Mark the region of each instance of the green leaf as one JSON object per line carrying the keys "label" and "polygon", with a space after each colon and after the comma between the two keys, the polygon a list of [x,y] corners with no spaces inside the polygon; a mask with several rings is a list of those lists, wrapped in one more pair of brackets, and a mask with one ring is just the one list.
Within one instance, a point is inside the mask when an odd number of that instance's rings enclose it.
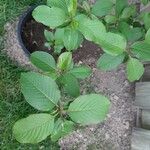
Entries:
{"label": "green leaf", "polygon": [[52,32],[47,30],[44,30],[44,35],[46,39],[48,42],[52,42],[54,40],[54,36]]}
{"label": "green leaf", "polygon": [[69,70],[72,66],[72,53],[70,52],[65,52],[61,54],[58,59],[57,67],[62,70],[65,71],[65,70]]}
{"label": "green leaf", "polygon": [[136,6],[135,5],[131,5],[125,8],[124,9],[122,12],[121,16],[119,17],[122,19],[126,19],[130,18],[130,17],[135,15],[136,13]]}
{"label": "green leaf", "polygon": [[68,9],[69,14],[73,17],[74,16],[75,16],[77,8],[77,0],[66,0],[66,2]]}
{"label": "green leaf", "polygon": [[113,24],[116,23],[117,19],[116,16],[111,15],[107,15],[107,17],[106,15],[104,19],[105,21],[105,22],[109,24]]}
{"label": "green leaf", "polygon": [[78,25],[78,29],[84,36],[87,40],[92,41],[97,41],[97,37],[102,36],[106,31],[105,27],[101,21],[99,21],[99,19],[94,17],[91,19],[86,16],[82,14],[77,16],[76,16],[75,20],[77,21]]}
{"label": "green leaf", "polygon": [[80,45],[83,40],[83,38],[81,34],[80,32],[79,34],[79,31],[70,27],[66,28],[65,29],[64,35],[63,39],[65,48],[69,51],[76,50]]}
{"label": "green leaf", "polygon": [[62,50],[64,47],[64,45],[55,45],[54,48],[54,52],[58,54],[60,54]]}
{"label": "green leaf", "polygon": [[132,82],[136,80],[139,80],[143,74],[144,73],[144,69],[143,65],[138,59],[132,58],[130,57],[127,63],[127,74],[128,80]]}
{"label": "green leaf", "polygon": [[67,17],[65,13],[62,9],[55,7],[53,7],[51,8],[45,5],[41,5],[41,6],[36,7],[33,12],[32,15],[33,17],[36,21],[41,23],[49,27],[53,28],[57,27],[61,25],[66,21]]}
{"label": "green leaf", "polygon": [[116,11],[116,15],[119,16],[124,8],[128,6],[128,0],[116,0],[116,9],[115,7]]}
{"label": "green leaf", "polygon": [[74,130],[74,123],[71,121],[66,121],[68,120],[63,121],[62,119],[58,119],[55,123],[54,125],[54,129],[51,136],[51,140],[54,142],[58,141],[59,139],[67,135]]}
{"label": "green leaf", "polygon": [[54,36],[55,40],[55,44],[54,49],[55,53],[59,53],[57,54],[61,53],[61,51],[64,47],[63,39],[64,37],[64,28],[57,28],[55,33]]}
{"label": "green leaf", "polygon": [[37,73],[30,72],[28,73],[22,73],[21,76],[21,90],[26,100],[30,105],[39,110],[44,111],[48,111],[52,110],[56,105],[57,107],[57,103],[60,98],[60,90],[59,92],[58,87],[56,84],[54,80],[47,76],[42,75]]}
{"label": "green leaf", "polygon": [[97,16],[101,17],[106,15],[110,13],[112,9],[113,5],[113,4],[112,0],[97,0],[95,4],[93,5],[92,9],[92,13]]}
{"label": "green leaf", "polygon": [[104,50],[106,52],[113,55],[117,55],[123,53],[126,47],[126,43],[127,45],[125,38],[124,39],[121,35],[109,32],[107,34],[106,31],[105,27],[97,18],[93,17],[93,19],[91,19],[84,15],[79,15],[76,18],[77,23],[78,21],[78,29],[84,36],[87,40],[95,42],[95,43],[100,45]]}
{"label": "green leaf", "polygon": [[149,0],[139,0],[145,5],[147,5],[149,2]]}
{"label": "green leaf", "polygon": [[69,73],[70,73],[75,76],[75,77],[80,79],[84,79],[90,76],[92,72],[90,68],[85,66],[78,66],[80,67],[76,67],[69,71]]}
{"label": "green leaf", "polygon": [[49,114],[42,113],[40,114],[35,114],[31,115],[28,117],[20,120],[15,123],[13,129],[13,134],[18,142],[23,143],[30,143],[35,144],[33,143],[38,143],[45,139],[52,133],[54,125],[54,118]]}
{"label": "green leaf", "polygon": [[146,34],[145,38],[145,42],[149,44],[150,44],[150,29],[149,29]]}
{"label": "green leaf", "polygon": [[103,35],[103,36],[99,38],[98,44],[100,45],[105,52],[111,55],[115,55],[114,56],[121,54],[125,51],[127,43],[125,38],[122,36],[118,34],[109,32],[104,34]]}
{"label": "green leaf", "polygon": [[47,0],[47,5],[50,7],[55,7],[59,8],[63,10],[67,13],[68,13],[68,8],[67,7],[66,0]]}
{"label": "green leaf", "polygon": [[99,123],[104,120],[108,112],[110,103],[108,99],[105,97],[101,95],[97,94],[92,94],[88,95],[80,96],[71,103],[68,110],[68,113],[71,118],[74,122],[79,123],[83,125],[94,124]]}
{"label": "green leaf", "polygon": [[85,10],[87,14],[91,13],[91,7],[88,1],[83,1],[82,4],[83,9]]}
{"label": "green leaf", "polygon": [[54,59],[53,56],[45,52],[39,51],[37,51],[31,54],[31,62],[37,67],[46,72],[55,71],[56,69],[56,64]]}
{"label": "green leaf", "polygon": [[57,28],[54,35],[55,41],[55,43],[56,45],[63,44],[64,30],[64,28]]}
{"label": "green leaf", "polygon": [[115,68],[122,63],[125,57],[125,54],[124,53],[120,55],[116,56],[109,55],[105,53],[106,54],[103,54],[100,58],[97,63],[97,67],[102,70],[106,70],[105,71],[114,69]]}
{"label": "green leaf", "polygon": [[63,85],[64,89],[70,96],[75,97],[79,96],[80,92],[80,86],[78,80],[77,81],[76,77],[69,73],[66,74],[65,73],[61,79],[61,81]]}
{"label": "green leaf", "polygon": [[149,12],[145,12],[144,14],[143,12],[142,19],[144,23],[146,31],[147,30],[150,28],[150,13]]}
{"label": "green leaf", "polygon": [[137,27],[135,28],[131,27],[130,25],[125,22],[121,22],[119,25],[119,27],[118,27],[121,32],[126,38],[128,41],[132,42],[136,41],[140,39],[144,36],[144,32],[143,32],[142,28]]}
{"label": "green leaf", "polygon": [[139,41],[141,42],[137,42],[135,43],[131,46],[133,54],[138,58],[145,61],[150,61],[150,44],[143,41],[144,42]]}

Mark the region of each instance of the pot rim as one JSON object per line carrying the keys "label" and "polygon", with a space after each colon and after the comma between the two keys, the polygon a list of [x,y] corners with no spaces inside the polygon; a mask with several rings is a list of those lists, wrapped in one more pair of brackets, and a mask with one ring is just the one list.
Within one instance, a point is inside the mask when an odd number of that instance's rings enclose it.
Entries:
{"label": "pot rim", "polygon": [[26,56],[29,57],[31,53],[29,51],[24,44],[22,37],[22,31],[25,24],[28,19],[32,16],[32,11],[38,6],[36,5],[32,6],[31,6],[24,12],[23,13],[19,18],[19,21],[17,27],[17,38],[19,42],[19,44],[25,53]]}

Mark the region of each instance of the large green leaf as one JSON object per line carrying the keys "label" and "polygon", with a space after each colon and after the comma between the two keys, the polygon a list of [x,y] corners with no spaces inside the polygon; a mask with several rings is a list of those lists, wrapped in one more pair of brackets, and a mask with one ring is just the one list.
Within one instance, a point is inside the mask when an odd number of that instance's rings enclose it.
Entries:
{"label": "large green leaf", "polygon": [[104,53],[106,54],[103,54],[100,58],[97,63],[97,67],[102,70],[106,70],[105,71],[114,69],[115,68],[122,63],[125,57],[125,54],[124,53],[120,55],[116,56],[114,56]]}
{"label": "large green leaf", "polygon": [[120,54],[125,50],[126,46],[126,42],[125,38],[124,38],[120,35],[113,33],[110,32],[106,33],[106,31],[105,27],[97,18],[93,17],[93,19],[91,19],[84,15],[78,15],[76,18],[77,23],[78,21],[78,29],[84,36],[87,40],[95,42],[95,43],[100,45],[106,52],[112,54],[112,55],[116,55]]}
{"label": "large green leaf", "polygon": [[137,42],[135,43],[131,46],[133,54],[138,58],[145,61],[150,61],[150,44],[143,41],[144,42],[139,41],[141,42]]}
{"label": "large green leaf", "polygon": [[138,59],[132,58],[130,57],[127,63],[127,74],[128,80],[132,82],[132,81],[139,80],[143,74],[144,73],[144,69],[143,65]]}
{"label": "large green leaf", "polygon": [[74,123],[71,121],[66,121],[68,120],[63,121],[62,119],[59,119],[55,122],[53,131],[51,135],[51,140],[55,142],[61,138],[65,136],[74,130]]}
{"label": "large green leaf", "polygon": [[66,28],[65,27],[64,35],[63,39],[65,48],[69,51],[75,50],[79,47],[83,40],[83,38],[80,32],[77,30],[70,27]]}
{"label": "large green leaf", "polygon": [[20,142],[21,143],[36,143],[40,142],[45,139],[52,133],[54,125],[54,118],[49,114],[42,113],[40,114],[35,114],[31,115],[28,117],[20,120],[15,123],[13,129],[13,135],[15,136],[16,140]]}
{"label": "large green leaf", "polygon": [[102,48],[105,52],[111,55],[115,55],[114,56],[121,54],[125,51],[127,43],[125,38],[122,36],[118,34],[109,32],[102,35],[104,36],[100,37],[99,37],[97,44],[98,43]]}
{"label": "large green leaf", "polygon": [[37,73],[30,72],[28,73],[22,73],[21,76],[21,90],[26,100],[30,105],[39,110],[46,111],[52,110],[57,104],[57,103],[60,98],[60,91],[59,91],[57,86],[54,80],[53,81],[50,77],[42,75]]}
{"label": "large green leaf", "polygon": [[76,77],[69,73],[66,74],[65,73],[61,79],[61,81],[63,85],[64,89],[67,93],[68,94],[73,97],[75,97],[79,96],[80,92],[80,86],[78,80],[77,81]]}
{"label": "large green leaf", "polygon": [[61,54],[58,59],[57,67],[61,70],[63,71],[71,69],[72,65],[72,53],[70,52],[65,52]]}
{"label": "large green leaf", "polygon": [[110,103],[109,100],[105,97],[101,95],[97,94],[89,94],[91,95],[87,95],[81,96],[74,100],[70,105],[68,111],[68,113],[71,118],[74,122],[79,123],[85,125],[98,123],[104,120],[108,112]]}
{"label": "large green leaf", "polygon": [[82,14],[80,15],[79,15],[74,19],[77,21],[78,25],[78,30],[83,34],[86,39],[90,41],[95,41],[93,42],[97,41],[97,37],[102,36],[104,32],[105,34],[106,32],[106,31],[105,27],[101,21],[98,21],[100,20],[94,17],[91,19],[86,16]]}
{"label": "large green leaf", "polygon": [[145,42],[149,44],[150,44],[150,29],[149,29],[146,34],[145,38]]}
{"label": "large green leaf", "polygon": [[45,52],[39,51],[32,53],[31,56],[31,62],[36,66],[42,70],[47,72],[54,71],[55,71],[56,67],[56,64],[54,59],[53,56]]}
{"label": "large green leaf", "polygon": [[45,5],[41,5],[41,6],[36,7],[33,12],[32,15],[33,17],[36,21],[41,23],[52,28],[54,28],[61,25],[66,21],[67,17],[65,13],[62,9],[55,7],[53,7],[51,8]]}
{"label": "large green leaf", "polygon": [[128,0],[116,0],[116,15],[119,16],[124,8],[128,6]]}
{"label": "large green leaf", "polygon": [[106,15],[111,12],[113,5],[113,4],[112,0],[97,0],[93,7],[92,8],[92,13],[97,16],[101,17]]}
{"label": "large green leaf", "polygon": [[71,70],[68,72],[70,73],[75,76],[75,77],[80,79],[84,79],[90,76],[92,72],[90,68],[85,66],[78,66],[80,67],[75,67]]}
{"label": "large green leaf", "polygon": [[66,0],[47,0],[47,5],[50,7],[54,7],[61,8],[63,10],[67,13],[68,13],[68,8],[67,7]]}
{"label": "large green leaf", "polygon": [[144,32],[143,32],[142,28],[137,27],[135,28],[132,27],[132,29],[130,25],[125,22],[121,22],[119,25],[119,29],[124,36],[125,36],[128,41],[133,42],[138,40],[144,36]]}

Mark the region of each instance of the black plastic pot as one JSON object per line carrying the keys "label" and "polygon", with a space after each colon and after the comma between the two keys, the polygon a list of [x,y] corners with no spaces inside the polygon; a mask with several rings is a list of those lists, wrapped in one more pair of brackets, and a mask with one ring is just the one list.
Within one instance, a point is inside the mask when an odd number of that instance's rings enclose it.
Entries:
{"label": "black plastic pot", "polygon": [[32,18],[32,12],[35,8],[36,7],[38,6],[31,6],[29,9],[20,16],[18,25],[17,30],[17,35],[19,43],[25,53],[28,57],[30,56],[30,52],[29,51],[26,47],[24,43],[23,36],[22,37],[23,33],[23,29],[27,21],[31,20]]}

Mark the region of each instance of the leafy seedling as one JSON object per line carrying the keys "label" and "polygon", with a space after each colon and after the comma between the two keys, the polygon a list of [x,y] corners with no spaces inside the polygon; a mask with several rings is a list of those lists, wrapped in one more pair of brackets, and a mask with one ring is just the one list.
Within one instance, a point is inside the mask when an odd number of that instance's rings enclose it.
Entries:
{"label": "leafy seedling", "polygon": [[51,77],[37,73],[31,72],[26,73],[22,73],[21,78],[21,89],[24,96],[26,100],[31,106],[43,113],[34,114],[30,115],[26,118],[19,120],[14,124],[13,129],[13,134],[17,141],[21,143],[30,143],[34,144],[42,141],[50,136],[52,141],[56,141],[75,130],[75,124],[87,125],[102,122],[105,118],[108,112],[110,103],[108,99],[102,95],[96,94],[83,95],[78,97],[72,102],[67,105],[61,100],[61,96],[60,91],[55,81]]}
{"label": "leafy seedling", "polygon": [[80,92],[80,88],[78,79],[84,79],[90,76],[91,74],[91,70],[89,67],[85,66],[75,66],[72,59],[72,55],[71,52],[66,52],[62,53],[58,58],[57,63],[57,65],[52,55],[49,54],[45,52],[38,51],[31,54],[31,61],[37,68],[41,69],[44,73],[45,74],[49,76],[55,80],[61,88],[63,88],[65,92],[66,92],[71,96],[75,97],[79,96]]}

